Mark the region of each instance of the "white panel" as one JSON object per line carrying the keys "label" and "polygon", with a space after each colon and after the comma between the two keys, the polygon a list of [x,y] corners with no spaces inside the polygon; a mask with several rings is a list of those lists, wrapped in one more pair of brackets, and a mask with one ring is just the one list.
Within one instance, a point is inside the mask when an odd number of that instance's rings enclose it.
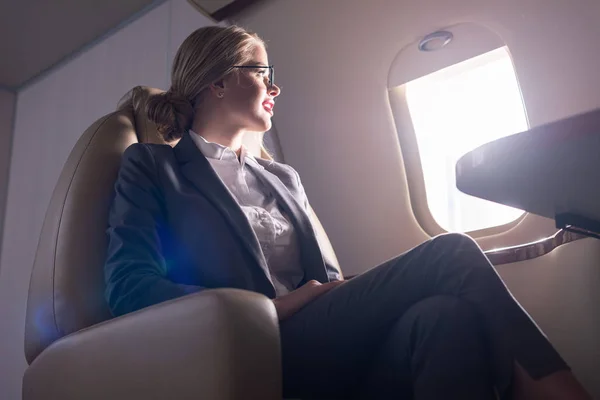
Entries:
{"label": "white panel", "polygon": [[86,128],[101,116],[113,110],[121,96],[135,85],[166,87],[166,56],[168,45],[168,3],[156,8],[23,91],[18,95],[17,108],[8,196],[0,279],[0,352],[2,361],[0,365],[0,398],[4,400],[16,400],[21,398],[21,378],[26,365],[23,348],[24,322],[28,283],[38,237],[50,196],[63,164],[76,141]]}
{"label": "white panel", "polygon": [[[10,162],[10,152],[16,96],[15,94],[4,89],[0,89],[0,255],[2,250],[1,247],[2,233],[5,211],[5,202],[7,197],[8,183],[8,177]],[[1,271],[1,263],[0,268]]]}

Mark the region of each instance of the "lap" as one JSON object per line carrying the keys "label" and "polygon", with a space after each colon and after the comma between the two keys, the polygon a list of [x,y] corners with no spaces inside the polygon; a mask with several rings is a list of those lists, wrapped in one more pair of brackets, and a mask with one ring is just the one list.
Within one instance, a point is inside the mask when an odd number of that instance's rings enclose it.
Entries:
{"label": "lap", "polygon": [[[448,235],[446,239],[429,241],[406,253],[388,261],[337,287],[311,303],[280,325],[281,332],[284,378],[284,386],[293,391],[299,390],[299,386],[311,385],[337,393],[344,390],[352,390],[352,383],[358,383],[375,352],[386,338],[390,328],[411,306],[429,297],[442,294],[453,296],[463,280],[461,269],[450,270],[448,276],[440,277],[439,272],[445,256],[451,252],[460,251],[463,244],[471,251],[479,251],[460,235]],[[447,293],[440,293],[439,279],[443,279]]]}
{"label": "lap", "polygon": [[[425,298],[436,295],[460,296],[467,278],[473,280],[473,269],[478,269],[477,264],[484,264],[489,267],[489,263],[476,244],[463,235],[443,235],[381,264],[335,288],[309,304],[281,325],[282,333],[309,343],[317,342],[334,346],[344,340],[356,341],[363,337],[371,337],[374,332],[378,332],[392,323],[412,305]],[[465,252],[464,256],[457,256],[456,252]]]}

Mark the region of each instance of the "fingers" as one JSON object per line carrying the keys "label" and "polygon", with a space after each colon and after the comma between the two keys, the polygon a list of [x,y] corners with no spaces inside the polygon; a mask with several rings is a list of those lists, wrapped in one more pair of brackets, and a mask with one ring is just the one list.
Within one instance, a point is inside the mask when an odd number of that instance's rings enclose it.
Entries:
{"label": "fingers", "polygon": [[345,282],[343,281],[336,281],[328,282],[323,284],[315,280],[311,280],[301,287],[301,289],[305,287],[307,291],[311,294],[311,298],[317,297],[327,292]]}
{"label": "fingers", "polygon": [[325,283],[323,284],[315,280],[311,280],[299,288],[285,295],[273,300],[280,320],[284,320],[295,313],[300,309],[310,302],[334,288],[344,283],[346,281],[336,281]]}
{"label": "fingers", "polygon": [[325,291],[326,292],[344,283],[346,281],[331,281],[333,282],[328,282],[320,285],[319,290]]}

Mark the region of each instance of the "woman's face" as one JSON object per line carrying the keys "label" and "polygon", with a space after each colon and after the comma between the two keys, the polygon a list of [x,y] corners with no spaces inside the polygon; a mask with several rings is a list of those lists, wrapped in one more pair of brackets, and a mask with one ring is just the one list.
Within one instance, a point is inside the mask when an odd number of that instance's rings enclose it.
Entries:
{"label": "woman's face", "polygon": [[[246,131],[265,132],[269,130],[272,124],[271,119],[273,115],[274,99],[280,94],[280,90],[276,85],[270,86],[269,77],[270,70],[266,68],[241,68],[223,80],[223,97],[221,101],[227,112],[228,122],[233,124],[238,128]],[[257,45],[253,51],[251,60],[244,65],[269,66],[268,59],[266,51],[262,45]]]}

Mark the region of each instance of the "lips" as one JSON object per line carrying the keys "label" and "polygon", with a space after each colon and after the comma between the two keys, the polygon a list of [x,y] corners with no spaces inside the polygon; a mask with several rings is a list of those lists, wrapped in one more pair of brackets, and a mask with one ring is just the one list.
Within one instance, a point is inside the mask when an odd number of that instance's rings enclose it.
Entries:
{"label": "lips", "polygon": [[262,104],[266,111],[270,112],[269,113],[273,114],[274,102],[270,100],[267,100],[262,103]]}

